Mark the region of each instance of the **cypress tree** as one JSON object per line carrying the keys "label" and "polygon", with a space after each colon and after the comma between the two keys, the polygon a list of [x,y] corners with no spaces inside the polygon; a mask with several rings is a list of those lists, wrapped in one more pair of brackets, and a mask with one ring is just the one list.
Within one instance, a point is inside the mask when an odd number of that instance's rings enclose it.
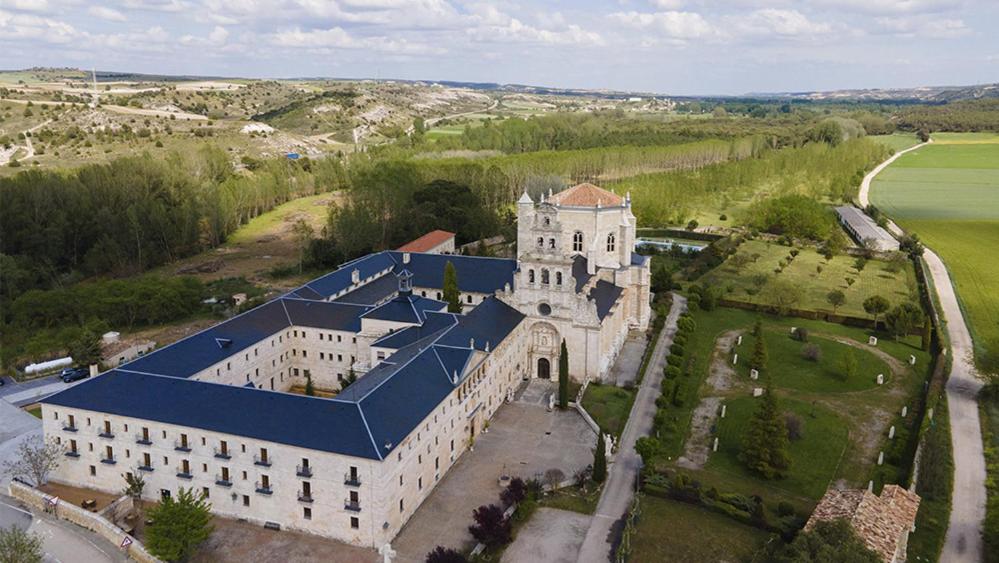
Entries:
{"label": "cypress tree", "polygon": [[924,321],[923,331],[922,335],[921,348],[924,351],[929,351],[931,343],[931,334],[932,326],[930,318],[927,316]]}
{"label": "cypress tree", "polygon": [[559,361],[559,406],[562,410],[567,408],[569,399],[568,395],[569,391],[568,380],[568,353],[565,339],[562,339]]}
{"label": "cypress tree", "polygon": [[768,355],[765,341],[761,330],[760,334],[755,337],[754,349],[752,358],[751,359],[751,366],[761,372],[766,370]]}
{"label": "cypress tree", "polygon": [[311,373],[306,375],[306,382],[304,390],[305,395],[310,396],[315,396],[315,391],[313,382],[311,377]]}
{"label": "cypress tree", "polygon": [[592,478],[595,483],[602,483],[606,478],[607,474],[607,470],[605,444],[602,428],[598,434],[598,440],[594,455],[593,471]]}
{"label": "cypress tree", "polygon": [[460,298],[460,292],[458,288],[458,283],[456,270],[452,262],[448,261],[445,266],[443,282],[443,295],[444,299],[448,304],[448,312],[455,313],[462,313],[462,304]]}
{"label": "cypress tree", "polygon": [[789,443],[787,427],[768,377],[766,391],[759,406],[752,416],[743,435],[740,459],[749,469],[768,479],[784,478],[791,463],[788,451]]}

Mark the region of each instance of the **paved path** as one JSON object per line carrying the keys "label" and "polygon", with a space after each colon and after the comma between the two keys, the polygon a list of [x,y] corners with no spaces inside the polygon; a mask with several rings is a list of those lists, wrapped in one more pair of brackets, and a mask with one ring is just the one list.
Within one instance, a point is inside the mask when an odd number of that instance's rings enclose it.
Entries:
{"label": "paved path", "polygon": [[[985,512],[986,491],[985,486],[986,472],[977,397],[982,384],[976,375],[973,363],[973,342],[948,272],[943,262],[935,252],[926,248],[923,257],[937,293],[951,346],[952,366],[946,388],[951,429],[955,469],[951,514],[945,542],[940,560],[948,562],[980,562],[984,554],[981,536]],[[874,176],[901,154],[922,147],[925,143],[898,153],[880,165],[864,178],[859,194],[860,204],[866,207],[868,203],[870,183]],[[901,234],[903,230],[891,221],[888,228],[895,234]]]}
{"label": "paved path", "polygon": [[593,563],[611,561],[612,529],[615,522],[623,516],[629,507],[634,494],[635,480],[643,462],[634,449],[637,439],[650,433],[654,416],[656,412],[655,400],[659,396],[662,371],[669,348],[676,330],[676,323],[679,316],[686,308],[686,298],[674,293],[672,306],[654,349],[619,443],[619,448],[592,521],[580,550],[578,561],[582,563]]}
{"label": "paved path", "polygon": [[85,529],[49,516],[28,511],[14,499],[5,495],[0,495],[0,527],[14,526],[40,536],[43,542],[44,561],[58,563],[112,563],[129,561],[128,557],[114,548],[112,544]]}

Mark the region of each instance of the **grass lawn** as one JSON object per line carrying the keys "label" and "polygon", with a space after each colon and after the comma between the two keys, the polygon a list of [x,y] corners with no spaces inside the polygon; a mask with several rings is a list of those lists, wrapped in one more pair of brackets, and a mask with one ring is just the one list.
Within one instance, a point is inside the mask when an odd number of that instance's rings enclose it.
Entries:
{"label": "grass lawn", "polygon": [[277,234],[299,218],[304,219],[317,230],[321,227],[326,218],[328,209],[328,202],[333,198],[333,194],[324,193],[316,195],[300,198],[287,202],[250,220],[247,224],[241,227],[229,237],[228,243],[236,245],[254,242],[263,236]]}
{"label": "grass lawn", "polygon": [[[889,263],[870,259],[862,271],[855,269],[856,258],[846,255],[834,256],[829,262],[813,248],[801,248],[799,253],[779,274],[775,272],[782,260],[786,262],[792,248],[762,240],[749,240],[740,246],[736,255],[744,255],[749,262],[739,268],[731,257],[725,263],[704,275],[698,282],[703,285],[720,288],[724,298],[736,301],[764,304],[773,303],[774,294],[796,288],[800,291],[800,298],[793,308],[817,311],[834,312],[827,299],[829,291],[840,290],[845,294],[846,303],[835,311],[840,314],[864,318],[869,318],[862,305],[863,301],[872,295],[881,295],[893,304],[917,300],[915,275],[911,263],[905,262],[901,270],[895,273],[889,271]],[[855,280],[852,285],[848,284],[847,278]]]}
{"label": "grass lawn", "polygon": [[587,388],[582,401],[583,406],[599,426],[607,432],[615,436],[619,436],[627,422],[636,393],[636,390],[629,390],[611,385],[604,385],[591,383]]}
{"label": "grass lawn", "polygon": [[602,487],[595,487],[591,485],[589,490],[585,492],[576,487],[569,487],[561,489],[555,493],[543,497],[539,502],[540,506],[565,510],[586,514],[594,514],[602,491]]}
{"label": "grass lawn", "polygon": [[935,143],[901,157],[877,177],[872,187],[872,202],[888,214],[903,228],[916,234],[944,260],[956,285],[958,295],[969,319],[979,353],[983,344],[999,338],[999,325],[993,320],[999,316],[999,262],[989,259],[983,249],[999,248],[999,136],[992,134],[934,135]]}
{"label": "grass lawn", "polygon": [[868,138],[889,147],[897,152],[919,144],[919,140],[914,133],[895,133],[890,135],[883,135],[869,136]]}
{"label": "grass lawn", "polygon": [[632,554],[628,560],[638,562],[667,561],[679,562],[749,561],[754,553],[764,544],[768,537],[765,532],[739,523],[725,516],[695,506],[644,495],[641,501],[641,512],[632,542]]}
{"label": "grass lawn", "polygon": [[[788,331],[764,330],[764,337],[769,357],[775,359],[768,362],[767,373],[778,387],[803,391],[824,393],[858,391],[877,387],[876,378],[877,374],[884,374],[886,383],[891,376],[890,368],[885,361],[864,350],[857,349],[828,338],[811,335],[807,344],[793,339]],[[749,364],[756,338],[747,333],[739,350],[741,358],[735,369],[749,383]],[[852,352],[857,362],[857,374],[845,380],[840,379],[843,358],[848,352]],[[802,357],[802,348],[811,344],[818,346],[821,352],[818,362]]]}
{"label": "grass lawn", "polygon": [[799,440],[791,442],[789,451],[792,462],[790,474],[786,479],[775,481],[762,480],[747,470],[738,458],[741,447],[741,438],[760,400],[749,397],[741,397],[727,402],[727,416],[718,421],[719,450],[709,458],[707,469],[728,474],[737,475],[750,482],[759,481],[772,487],[783,488],[795,494],[819,500],[836,475],[838,465],[848,442],[848,432],[843,420],[835,414],[821,407],[814,407],[808,403],[782,397],[780,401],[782,410],[795,412],[803,422],[803,437]]}

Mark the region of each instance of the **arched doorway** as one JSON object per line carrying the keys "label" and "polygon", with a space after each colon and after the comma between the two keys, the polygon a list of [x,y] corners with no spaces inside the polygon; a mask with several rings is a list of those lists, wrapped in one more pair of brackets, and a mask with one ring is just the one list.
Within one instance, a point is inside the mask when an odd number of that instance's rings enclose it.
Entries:
{"label": "arched doorway", "polygon": [[546,358],[538,358],[538,368],[537,372],[539,378],[550,379],[551,375],[551,370],[550,361]]}

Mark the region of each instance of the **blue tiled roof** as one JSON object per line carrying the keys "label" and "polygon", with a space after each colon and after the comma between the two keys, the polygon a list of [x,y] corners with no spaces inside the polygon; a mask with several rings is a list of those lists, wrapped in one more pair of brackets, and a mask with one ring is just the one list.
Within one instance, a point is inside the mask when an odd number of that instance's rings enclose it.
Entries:
{"label": "blue tiled roof", "polygon": [[394,251],[389,253],[399,266],[400,271],[403,267],[413,272],[413,287],[443,288],[443,275],[446,264],[450,261],[454,264],[457,275],[459,289],[465,292],[492,293],[503,288],[508,282],[512,288],[514,284],[514,273],[517,268],[517,260],[507,259],[453,255],[410,253],[410,262],[403,265],[403,253]]}
{"label": "blue tiled roof", "polygon": [[370,305],[378,304],[398,291],[398,282],[397,277],[389,273],[348,293],[345,294],[335,300],[337,302],[352,303]]}
{"label": "blue tiled roof", "polygon": [[45,403],[59,406],[84,409],[225,433],[312,449],[371,459],[380,459],[356,404],[348,402],[169,377],[147,375],[119,370],[113,370],[45,399]]}
{"label": "blue tiled roof", "polygon": [[575,255],[573,258],[572,270],[572,275],[575,280],[575,290],[577,293],[581,292],[583,288],[592,276],[588,273],[587,266],[587,259],[581,255]]}
{"label": "blue tiled roof", "polygon": [[484,350],[488,342],[491,349],[503,340],[513,331],[526,316],[494,297],[488,297],[469,313],[458,317],[458,325],[441,338],[438,344],[460,347],[469,347],[470,339],[474,338],[476,350]]}
{"label": "blue tiled roof", "polygon": [[360,317],[374,308],[368,306],[334,302],[316,301],[293,299],[283,299],[289,317],[293,325],[323,329],[356,332],[360,332]]}
{"label": "blue tiled roof", "polygon": [[384,270],[394,267],[395,262],[388,252],[380,252],[363,257],[344,264],[334,271],[310,282],[305,286],[325,299],[345,289],[349,288],[352,284],[352,273],[356,268],[362,281]]}
{"label": "blue tiled roof", "polygon": [[596,302],[598,318],[602,320],[608,315],[611,309],[623,292],[623,289],[609,282],[602,280],[598,280],[588,294],[590,299]]}
{"label": "blue tiled roof", "polygon": [[386,335],[375,341],[372,346],[400,349],[428,336],[450,327],[457,323],[457,315],[450,313],[440,313],[428,312],[424,323],[418,326],[408,327]]}
{"label": "blue tiled roof", "polygon": [[652,257],[643,255],[636,253],[632,253],[630,262],[632,266],[644,266]]}
{"label": "blue tiled roof", "polygon": [[400,296],[365,313],[362,318],[416,324],[420,324],[424,322],[428,311],[439,312],[447,308],[447,303],[418,296],[410,295],[406,296]]}
{"label": "blue tiled roof", "polygon": [[145,355],[122,366],[132,371],[186,378],[258,343],[279,331],[291,325],[282,300],[278,299],[267,303],[210,328]]}

